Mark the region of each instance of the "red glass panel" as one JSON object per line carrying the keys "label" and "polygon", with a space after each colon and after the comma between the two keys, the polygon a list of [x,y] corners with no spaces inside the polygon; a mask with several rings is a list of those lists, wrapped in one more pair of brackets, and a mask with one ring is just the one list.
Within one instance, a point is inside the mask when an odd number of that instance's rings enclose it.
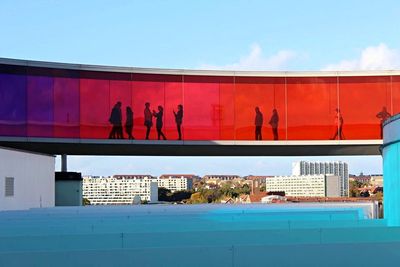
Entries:
{"label": "red glass panel", "polygon": [[[165,87],[165,83],[163,79],[163,75],[133,74],[132,89],[132,99],[133,111],[135,115],[134,122],[134,135],[136,139],[145,139],[146,135],[147,128],[144,124],[144,117],[145,103],[150,103],[150,111],[158,111],[158,106],[162,106],[164,109],[164,121],[165,119],[165,93],[164,95]],[[157,139],[156,121],[154,117],[152,119],[152,127],[150,127],[149,139]],[[165,135],[165,125],[162,130],[163,130]],[[168,138],[170,136],[165,136]]]}
{"label": "red glass panel", "polygon": [[221,108],[219,98],[220,77],[204,76],[184,76],[184,100],[185,114],[183,119],[185,140],[219,140],[220,136],[220,124],[221,116],[220,118]]}
{"label": "red glass panel", "polygon": [[233,77],[226,77],[220,80],[220,140],[235,140],[235,103],[234,101],[235,97],[235,92],[234,81]]}
{"label": "red glass panel", "polygon": [[[130,81],[116,80],[110,80],[110,102],[108,107],[110,113],[117,102],[121,102],[121,110],[123,131],[122,135],[125,139],[129,138],[128,132],[132,133],[132,137],[135,137],[134,132],[130,130],[130,122],[127,123],[127,117],[128,108],[132,109],[132,91],[131,87],[132,85]],[[112,132],[112,126],[109,122],[109,131]],[[132,129],[134,129],[136,125],[132,125]],[[135,114],[132,115],[135,116]]]}
{"label": "red glass panel", "polygon": [[[182,76],[165,75],[164,80],[165,78],[165,105],[164,122],[164,126],[165,132],[167,137],[172,140],[176,140],[179,138],[178,127],[177,122],[175,118],[174,111],[179,117],[178,110],[178,104],[183,106],[183,117],[185,117],[185,107],[183,104],[183,89]],[[185,125],[182,123],[180,126],[181,134],[181,138],[184,139],[184,129]]]}
{"label": "red glass panel", "polygon": [[79,78],[66,78],[56,77],[54,80],[54,136],[57,137],[75,138],[79,138],[80,134],[79,129],[80,124],[79,111],[79,101],[80,97],[79,82]]}
{"label": "red glass panel", "polygon": [[82,78],[80,81],[80,112],[81,134],[81,138],[106,139],[108,138],[110,127],[109,121],[110,115],[110,99],[109,80],[92,79]]}
{"label": "red glass panel", "polygon": [[393,76],[391,77],[392,81],[392,98],[391,105],[392,111],[391,115],[394,115],[400,113],[400,76]]}
{"label": "red glass panel", "polygon": [[339,77],[339,104],[343,118],[343,133],[345,139],[381,139],[381,126],[380,126],[382,114],[386,114],[385,117],[392,113],[391,108],[391,102],[390,77],[383,76],[379,77]]}
{"label": "red glass panel", "polygon": [[[285,91],[284,78],[249,77],[235,77],[235,116],[236,140],[256,140],[256,122],[261,125],[261,116],[258,116],[255,110],[257,106],[262,115],[261,140],[282,140],[286,139],[286,131],[285,127],[286,123],[285,104]],[[274,109],[276,110],[275,116]]]}
{"label": "red glass panel", "polygon": [[337,105],[337,77],[296,77],[294,78],[287,78],[287,109],[288,131],[288,140],[327,140],[332,138],[335,134],[338,128],[335,118]]}

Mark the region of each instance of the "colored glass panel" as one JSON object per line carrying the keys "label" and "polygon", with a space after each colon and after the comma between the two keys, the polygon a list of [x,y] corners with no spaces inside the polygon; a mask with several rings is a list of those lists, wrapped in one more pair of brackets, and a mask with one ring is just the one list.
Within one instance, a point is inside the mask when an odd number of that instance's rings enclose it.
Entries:
{"label": "colored glass panel", "polygon": [[235,98],[235,90],[234,81],[233,77],[225,77],[220,79],[220,140],[235,140],[235,102],[233,101]]}
{"label": "colored glass panel", "polygon": [[110,99],[109,80],[105,80],[85,78],[80,78],[80,108],[81,138],[106,139],[109,137],[110,127],[109,118],[110,120]]}
{"label": "colored glass panel", "polygon": [[[181,139],[184,140],[184,130],[185,126],[183,123],[183,118],[186,114],[185,111],[185,107],[183,104],[183,91],[182,76],[167,75],[163,78],[165,78],[165,122],[164,126],[166,135],[169,139],[174,140],[179,140],[179,132],[178,128],[180,128],[181,135]],[[178,105],[182,105],[183,111],[179,112]]]}
{"label": "colored glass panel", "polygon": [[5,136],[26,136],[26,75],[4,74],[0,74],[0,135]]}
{"label": "colored glass panel", "polygon": [[297,78],[287,78],[287,130],[288,140],[328,140],[334,138],[338,130],[338,124],[336,119],[337,97],[337,81],[336,77],[303,77]]}
{"label": "colored glass panel", "polygon": [[[158,138],[156,120],[155,116],[151,117],[151,125],[149,124],[145,125],[145,104],[149,102],[149,110],[153,115],[153,112],[159,113],[158,107],[160,106],[164,109],[163,113],[164,113],[162,120],[163,124],[165,119],[165,93],[164,95],[165,85],[162,75],[133,74],[132,89],[132,99],[133,111],[135,115],[134,124],[135,125],[134,130],[135,138],[141,140],[146,139],[147,130],[149,127],[149,134],[148,136],[149,140],[157,140]],[[164,124],[161,129],[164,134],[165,134]]]}
{"label": "colored glass panel", "polygon": [[[235,77],[235,116],[236,138],[238,140],[268,140],[286,140],[285,88],[284,78],[247,77]],[[260,113],[256,112],[257,107]],[[262,129],[257,130],[257,126]]]}
{"label": "colored glass panel", "polygon": [[28,75],[27,82],[27,112],[28,126],[27,130],[28,136],[33,137],[53,137],[54,103],[54,78],[50,77],[42,76],[34,76]]}
{"label": "colored glass panel", "polygon": [[54,137],[69,138],[80,138],[80,97],[79,78],[74,78],[56,77],[54,80]]}
{"label": "colored glass panel", "polygon": [[342,114],[344,122],[343,125],[343,132],[345,139],[381,139],[381,116],[388,116],[392,113],[391,108],[391,94],[390,77],[384,76],[374,77],[367,76],[363,77],[339,77],[339,104]]}
{"label": "colored glass panel", "polygon": [[[132,111],[132,114],[128,115],[132,110],[132,91],[131,87],[132,85],[129,80],[110,80],[110,102],[108,108],[109,108],[110,116],[113,108],[117,102],[121,102],[121,106],[122,124],[123,128],[122,133],[122,137],[125,139],[129,139],[130,135],[134,136],[133,130],[135,125],[133,124],[133,120],[131,120],[135,114]],[[109,125],[110,134],[113,127],[111,123]]]}
{"label": "colored glass panel", "polygon": [[184,76],[184,97],[185,115],[183,121],[185,128],[184,130],[185,140],[219,140],[220,135],[221,108],[219,98],[220,77],[204,76]]}

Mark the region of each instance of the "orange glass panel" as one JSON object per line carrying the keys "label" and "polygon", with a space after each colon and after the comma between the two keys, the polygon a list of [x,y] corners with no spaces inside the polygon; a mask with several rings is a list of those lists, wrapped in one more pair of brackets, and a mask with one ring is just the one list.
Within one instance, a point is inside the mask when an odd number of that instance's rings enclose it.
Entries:
{"label": "orange glass panel", "polygon": [[[263,140],[286,140],[285,92],[284,78],[254,77],[235,77],[235,122],[236,140],[255,140],[257,136]],[[261,136],[256,135],[256,124],[261,127]],[[256,110],[257,106],[261,114],[257,115]]]}
{"label": "orange glass panel", "polygon": [[381,139],[381,123],[382,117],[386,117],[392,113],[391,106],[391,100],[390,77],[384,76],[370,77],[339,77],[339,104],[343,118],[343,133],[345,139]]}
{"label": "orange glass panel", "polygon": [[287,109],[288,131],[288,140],[327,140],[333,138],[338,129],[335,117],[337,105],[337,81],[336,77],[289,77],[287,80]]}

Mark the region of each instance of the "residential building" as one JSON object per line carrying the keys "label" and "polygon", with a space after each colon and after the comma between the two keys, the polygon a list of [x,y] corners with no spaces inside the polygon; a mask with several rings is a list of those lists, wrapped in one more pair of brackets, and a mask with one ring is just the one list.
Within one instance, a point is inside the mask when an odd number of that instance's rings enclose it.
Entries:
{"label": "residential building", "polygon": [[383,175],[381,174],[371,174],[370,184],[373,186],[383,187]]}
{"label": "residential building", "polygon": [[242,178],[238,175],[206,175],[202,178],[205,180],[215,180],[228,181],[236,179],[240,179]]}
{"label": "residential building", "polygon": [[146,201],[154,203],[158,201],[158,187],[156,178],[149,175],[115,175],[113,176],[87,176],[83,177],[83,197],[89,200],[92,205],[128,205],[133,203],[135,196],[139,196],[142,201]]}
{"label": "residential building", "polygon": [[196,176],[192,174],[166,174],[162,175],[157,179],[158,187],[163,187],[167,189],[171,190],[171,192],[185,190],[191,190],[193,187],[193,180]]}
{"label": "residential building", "polygon": [[341,161],[323,162],[315,161],[317,162],[302,161],[294,162],[292,166],[292,174],[297,176],[302,175],[317,175],[322,174],[339,176],[340,180],[340,196],[348,196],[349,188],[349,181],[348,164]]}
{"label": "residential building", "polygon": [[360,175],[349,175],[349,180],[356,181],[363,184],[369,184],[371,179],[371,175],[365,175],[362,173],[358,174]]}
{"label": "residential building", "polygon": [[328,175],[318,174],[320,175],[311,175],[289,176],[277,176],[266,179],[266,191],[284,191],[286,196],[295,196],[300,197],[304,196],[323,197],[335,197],[340,196],[340,179],[338,176]]}
{"label": "residential building", "polygon": [[251,194],[256,194],[260,192],[261,192],[261,187],[265,187],[265,182],[267,178],[271,177],[273,176],[257,176],[251,175],[244,177],[246,181],[247,181],[251,182],[249,183],[251,188]]}

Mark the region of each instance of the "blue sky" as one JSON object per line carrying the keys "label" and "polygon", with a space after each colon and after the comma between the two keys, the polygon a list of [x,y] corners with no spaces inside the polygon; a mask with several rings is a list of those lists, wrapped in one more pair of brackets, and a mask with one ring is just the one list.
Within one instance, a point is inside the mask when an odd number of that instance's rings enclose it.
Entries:
{"label": "blue sky", "polygon": [[[334,70],[400,69],[400,29],[399,25],[400,1],[249,1],[166,1],[54,1],[35,1],[1,0],[0,8],[0,57],[93,64],[149,67],[198,69],[203,68],[226,69],[267,70]],[[70,169],[94,174],[133,173],[146,173],[159,174],[165,172],[196,173],[281,174],[289,174],[292,161],[300,158],[259,157],[255,158],[205,158],[123,157],[119,158],[99,157],[70,157]],[[343,157],[339,159],[349,161],[351,172],[381,172],[381,157]],[[337,158],[319,158],[314,159],[328,160]]]}

